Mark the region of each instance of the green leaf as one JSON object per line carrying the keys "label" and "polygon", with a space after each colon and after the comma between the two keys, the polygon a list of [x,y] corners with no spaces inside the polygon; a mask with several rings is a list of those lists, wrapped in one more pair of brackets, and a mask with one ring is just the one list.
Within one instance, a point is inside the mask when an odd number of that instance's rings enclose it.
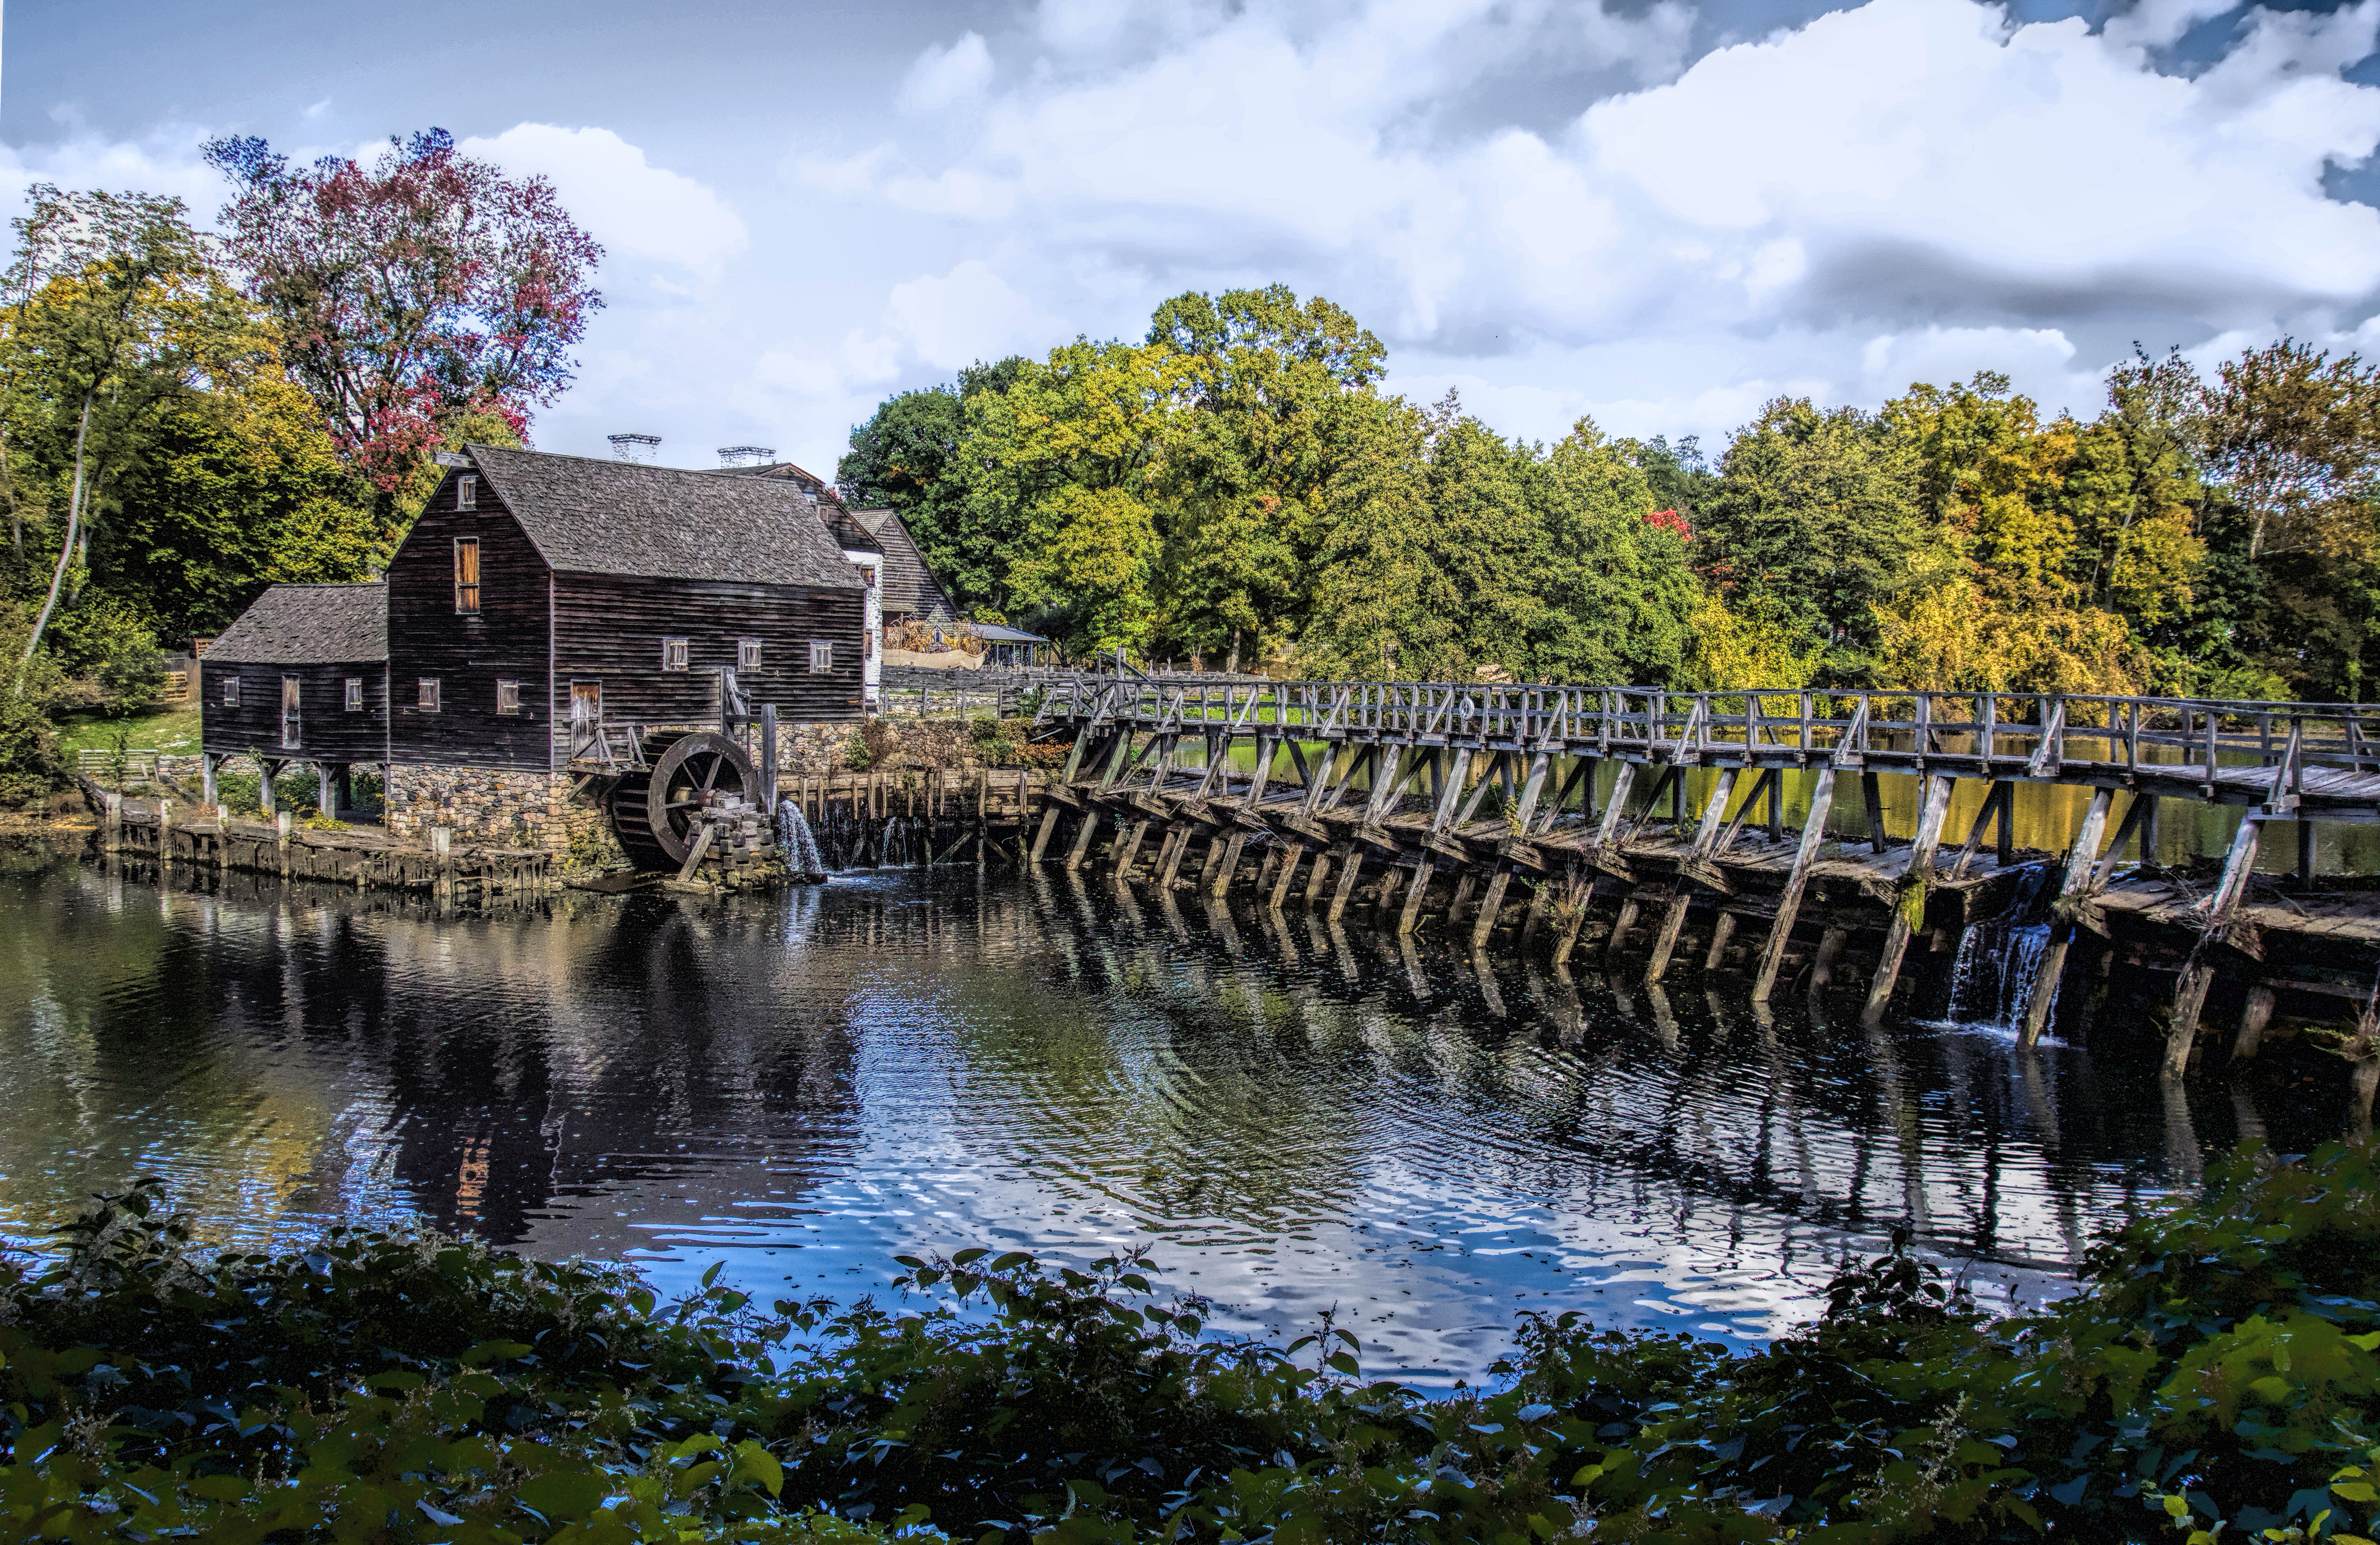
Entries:
{"label": "green leaf", "polygon": [[521,1485],[516,1492],[516,1499],[551,1522],[575,1521],[596,1510],[614,1488],[610,1477],[584,1472],[562,1471],[540,1476]]}
{"label": "green leaf", "polygon": [[745,1440],[735,1446],[735,1476],[755,1480],[773,1498],[781,1495],[783,1482],[783,1466],[776,1457],[756,1440]]}
{"label": "green leaf", "polygon": [[526,1344],[512,1341],[493,1340],[479,1343],[462,1354],[458,1361],[467,1366],[475,1366],[492,1361],[517,1358],[529,1355],[533,1348]]}

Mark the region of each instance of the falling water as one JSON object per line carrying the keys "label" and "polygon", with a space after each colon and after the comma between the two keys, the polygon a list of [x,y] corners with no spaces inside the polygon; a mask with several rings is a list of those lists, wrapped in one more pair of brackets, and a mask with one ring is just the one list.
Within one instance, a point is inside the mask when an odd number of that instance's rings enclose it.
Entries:
{"label": "falling water", "polygon": [[822,875],[828,870],[818,843],[801,809],[793,800],[781,800],[777,808],[776,825],[780,846],[790,871],[798,876]]}
{"label": "falling water", "polygon": [[[2004,915],[1965,930],[1953,962],[1949,1004],[1944,1022],[1953,1027],[2013,1032],[2023,1020],[2041,960],[2050,942],[2052,925],[2042,913],[2046,866],[2031,870]],[[2053,983],[2051,1008],[2054,1012],[2057,984]]]}

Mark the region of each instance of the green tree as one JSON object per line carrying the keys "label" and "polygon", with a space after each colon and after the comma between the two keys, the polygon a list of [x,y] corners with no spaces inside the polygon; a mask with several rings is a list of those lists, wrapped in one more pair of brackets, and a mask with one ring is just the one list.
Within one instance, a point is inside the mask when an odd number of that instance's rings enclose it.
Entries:
{"label": "green tree", "polygon": [[1172,645],[1223,657],[1235,671],[1248,645],[1269,651],[1290,645],[1307,611],[1321,495],[1328,479],[1335,420],[1376,384],[1385,359],[1384,347],[1344,310],[1320,297],[1302,303],[1287,286],[1181,296],[1160,305],[1147,340],[1171,352],[1178,396],[1154,483],[1166,541],[1160,583],[1162,637]]}
{"label": "green tree", "polygon": [[[1529,673],[1560,681],[1604,683],[1666,683],[1677,679],[1705,590],[1691,566],[1692,539],[1673,528],[1651,523],[1646,517],[1656,508],[1687,510],[1677,482],[1647,469],[1669,455],[1665,443],[1607,442],[1591,420],[1582,419],[1536,468],[1532,495],[1544,527],[1536,585],[1548,604],[1543,631],[1535,642]],[[1680,479],[1688,475],[1682,462],[1670,461]]]}
{"label": "green tree", "polygon": [[954,383],[897,394],[850,432],[850,448],[838,461],[835,475],[862,507],[891,507],[898,513],[931,567],[961,609],[1007,612],[1016,605],[1008,580],[1024,533],[1012,510],[972,498],[957,458],[967,433],[967,401],[980,395],[1003,393],[1032,369],[1032,362],[1017,356],[964,369]]}
{"label": "green tree", "polygon": [[1168,407],[1176,391],[1175,368],[1162,347],[1076,341],[1026,370],[1006,390],[970,397],[961,473],[978,529],[1006,526],[1021,533],[1006,575],[1011,602],[1057,629],[1080,651],[1145,650],[1156,628],[1155,586],[1161,544],[1152,497],[1151,469],[1161,449]]}
{"label": "green tree", "polygon": [[203,341],[237,324],[237,300],[211,272],[180,201],[139,194],[68,193],[42,185],[33,189],[33,210],[16,223],[19,249],[8,273],[4,408],[17,457],[63,471],[65,518],[43,597],[27,632],[18,675],[38,651],[73,572],[88,566],[87,508],[95,488],[137,461],[158,416],[193,391]]}
{"label": "green tree", "polygon": [[1697,565],[1732,605],[1757,604],[1791,629],[1797,651],[1817,643],[1828,646],[1830,675],[1857,680],[1877,637],[1873,607],[1899,587],[1927,533],[1919,515],[1916,452],[1889,424],[1851,408],[1822,411],[1806,399],[1778,398],[1732,439],[1701,513]]}

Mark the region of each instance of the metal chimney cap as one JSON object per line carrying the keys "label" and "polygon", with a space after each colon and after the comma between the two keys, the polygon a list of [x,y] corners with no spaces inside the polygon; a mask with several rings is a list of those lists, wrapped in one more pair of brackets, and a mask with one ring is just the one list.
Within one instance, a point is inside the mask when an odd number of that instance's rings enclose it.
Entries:
{"label": "metal chimney cap", "polygon": [[718,453],[721,468],[732,468],[770,465],[775,458],[775,451],[773,447],[747,444],[719,447]]}
{"label": "metal chimney cap", "polygon": [[606,436],[616,457],[625,461],[646,463],[655,459],[661,436],[647,433],[625,432]]}

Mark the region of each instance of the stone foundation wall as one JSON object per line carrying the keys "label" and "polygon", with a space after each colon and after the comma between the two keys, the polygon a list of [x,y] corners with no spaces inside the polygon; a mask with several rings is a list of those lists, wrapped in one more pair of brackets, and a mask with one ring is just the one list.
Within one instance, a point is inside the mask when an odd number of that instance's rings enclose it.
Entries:
{"label": "stone foundation wall", "polygon": [[520,772],[443,765],[394,765],[389,768],[384,802],[387,827],[394,835],[426,842],[430,827],[451,827],[463,841],[521,848],[540,848],[570,858],[573,867],[599,867],[622,856],[604,813],[591,797],[573,797],[576,776],[563,772]]}

